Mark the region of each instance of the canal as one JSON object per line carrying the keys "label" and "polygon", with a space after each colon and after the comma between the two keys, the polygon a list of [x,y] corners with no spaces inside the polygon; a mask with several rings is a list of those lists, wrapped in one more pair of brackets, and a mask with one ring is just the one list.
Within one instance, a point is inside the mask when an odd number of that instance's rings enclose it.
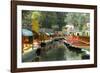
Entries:
{"label": "canal", "polygon": [[84,48],[80,48],[74,47],[69,44],[65,42],[62,41],[65,39],[55,39],[49,42],[45,43],[45,46],[41,47],[41,49],[39,53],[41,54],[37,55],[37,49],[34,49],[33,47],[32,51],[31,51],[27,53],[22,55],[22,62],[32,62],[41,61],[39,62],[44,61],[60,61],[64,60],[62,61],[67,60],[65,61],[70,60],[80,60],[89,59],[90,58],[89,51],[87,50],[82,49]]}

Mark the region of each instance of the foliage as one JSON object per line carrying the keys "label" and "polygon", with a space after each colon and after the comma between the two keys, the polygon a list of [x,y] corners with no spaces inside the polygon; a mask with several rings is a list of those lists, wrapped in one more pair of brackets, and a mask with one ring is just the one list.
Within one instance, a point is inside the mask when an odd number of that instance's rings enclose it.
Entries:
{"label": "foliage", "polygon": [[83,27],[87,28],[85,27],[87,26],[85,26],[87,22],[88,24],[90,21],[89,22],[89,17],[90,17],[88,13],[77,13],[73,12],[75,13],[71,12],[66,14],[65,22],[68,24],[72,24],[81,31],[84,29]]}
{"label": "foliage", "polygon": [[32,12],[31,11],[23,10],[22,13],[22,24],[23,26],[21,27],[26,27],[24,28],[29,27],[31,28],[32,18],[31,20]]}
{"label": "foliage", "polygon": [[23,10],[22,13],[22,22],[23,26],[28,26],[29,27],[33,25],[34,27],[33,23],[37,22],[38,26],[39,24],[38,28],[50,28],[54,30],[62,30],[62,27],[66,25],[71,24],[75,26],[75,28],[77,28],[81,31],[85,30],[86,29],[87,29],[86,23],[89,23],[90,17],[89,13],[83,13],[69,12],[56,12],[42,11],[35,11]]}

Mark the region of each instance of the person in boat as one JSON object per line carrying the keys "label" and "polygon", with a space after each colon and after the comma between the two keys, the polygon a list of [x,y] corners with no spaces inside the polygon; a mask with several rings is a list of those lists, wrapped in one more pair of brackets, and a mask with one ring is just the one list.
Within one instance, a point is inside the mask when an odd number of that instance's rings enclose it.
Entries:
{"label": "person in boat", "polygon": [[36,52],[36,56],[35,61],[40,61],[42,56],[45,54],[45,47],[46,43],[42,42],[41,43],[39,48],[37,48]]}

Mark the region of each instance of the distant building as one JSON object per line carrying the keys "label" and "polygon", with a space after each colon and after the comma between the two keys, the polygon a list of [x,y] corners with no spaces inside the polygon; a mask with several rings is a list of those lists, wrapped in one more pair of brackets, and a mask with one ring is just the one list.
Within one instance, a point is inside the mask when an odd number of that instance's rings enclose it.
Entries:
{"label": "distant building", "polygon": [[49,40],[50,39],[53,34],[54,36],[54,32],[53,29],[45,28],[40,28],[39,32],[40,34],[39,35],[39,39],[42,41]]}
{"label": "distant building", "polygon": [[66,34],[70,34],[70,33],[74,32],[74,25],[67,25],[62,28],[62,32]]}
{"label": "distant building", "polygon": [[90,36],[90,23],[86,23],[85,25],[85,29],[83,30],[83,34],[81,35],[86,36]]}

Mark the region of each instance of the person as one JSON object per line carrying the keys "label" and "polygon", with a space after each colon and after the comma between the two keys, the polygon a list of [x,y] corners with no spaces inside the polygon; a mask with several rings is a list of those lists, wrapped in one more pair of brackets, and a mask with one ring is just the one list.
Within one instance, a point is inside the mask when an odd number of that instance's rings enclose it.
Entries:
{"label": "person", "polygon": [[41,54],[41,48],[37,48],[36,52],[36,56],[40,56]]}
{"label": "person", "polygon": [[37,48],[36,53],[35,61],[40,61],[41,59],[41,48],[39,48],[41,47]]}
{"label": "person", "polygon": [[37,48],[36,52],[36,56],[35,61],[40,61],[42,56],[45,54],[45,47],[46,43],[42,42],[41,43],[39,48]]}

